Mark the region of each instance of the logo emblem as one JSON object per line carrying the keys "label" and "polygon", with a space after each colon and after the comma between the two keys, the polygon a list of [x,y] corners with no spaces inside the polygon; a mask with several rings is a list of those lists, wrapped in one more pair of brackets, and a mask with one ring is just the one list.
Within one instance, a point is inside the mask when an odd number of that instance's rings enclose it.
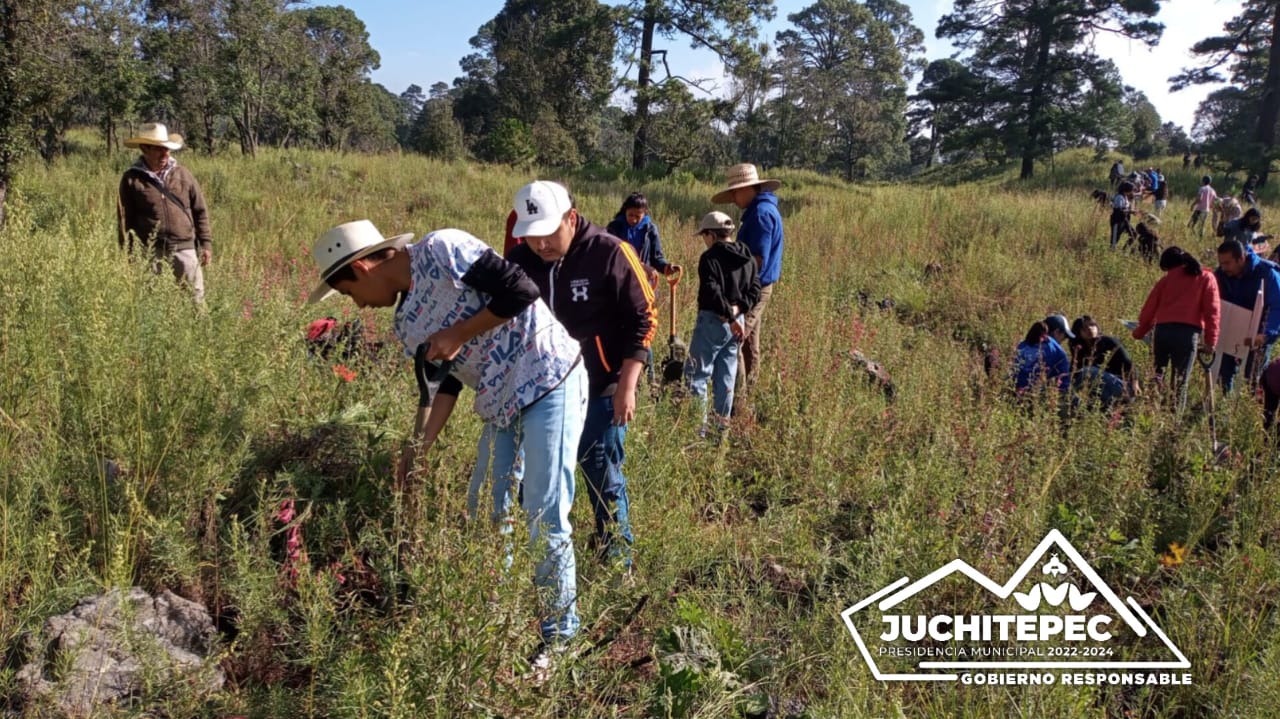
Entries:
{"label": "logo emblem", "polygon": [[540,210],[539,206],[531,199],[526,199],[526,211],[528,215],[535,215],[539,214]]}
{"label": "logo emblem", "polygon": [[[1122,600],[1058,530],[1051,530],[1003,585],[958,558],[913,582],[905,576],[847,609],[840,614],[874,677],[882,681],[958,681],[963,684],[1190,685],[1192,674],[1169,671],[1190,669],[1190,662],[1132,596]],[[937,614],[937,609],[955,605],[957,597],[983,601],[988,609],[967,614]],[[945,593],[942,601],[925,591],[939,584],[932,594]]]}
{"label": "logo emblem", "polygon": [[572,296],[571,298],[573,302],[586,302],[588,298],[587,286],[577,286],[571,287]]}

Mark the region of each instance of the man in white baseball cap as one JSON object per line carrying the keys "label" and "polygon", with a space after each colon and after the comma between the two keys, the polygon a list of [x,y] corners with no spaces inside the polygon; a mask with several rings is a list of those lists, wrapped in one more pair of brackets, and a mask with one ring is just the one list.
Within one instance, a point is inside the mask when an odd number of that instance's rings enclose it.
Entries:
{"label": "man in white baseball cap", "polygon": [[[402,454],[400,476],[410,475],[418,442],[423,452],[431,446],[451,414],[463,385],[475,390],[475,412],[494,429],[494,452],[495,502],[503,504],[514,489],[514,463],[519,449],[524,453],[522,500],[527,517],[531,548],[536,552],[535,582],[540,591],[540,630],[543,643],[534,661],[548,657],[546,650],[561,646],[578,632],[576,562],[569,518],[574,492],[574,462],[586,406],[586,376],[579,346],[539,299],[538,286],[517,266],[503,259],[484,243],[462,230],[446,229],[429,233],[413,244],[408,234],[385,238],[368,219],[336,226],[319,237],[312,253],[321,277],[308,299],[315,303],[337,292],[349,297],[360,307],[395,307],[393,329],[408,356],[414,357],[421,390],[414,439]],[[428,386],[439,381],[434,397]]]}
{"label": "man in white baseball cap", "polygon": [[594,546],[605,559],[618,562],[627,572],[632,568],[630,506],[623,469],[625,431],[635,412],[637,386],[657,326],[653,287],[634,248],[580,215],[567,188],[556,182],[536,181],[521,188],[513,198],[517,219],[512,233],[526,240],[508,253],[508,259],[522,267],[535,282],[554,315],[580,343],[589,380],[589,403],[577,457],[586,477],[595,520]]}

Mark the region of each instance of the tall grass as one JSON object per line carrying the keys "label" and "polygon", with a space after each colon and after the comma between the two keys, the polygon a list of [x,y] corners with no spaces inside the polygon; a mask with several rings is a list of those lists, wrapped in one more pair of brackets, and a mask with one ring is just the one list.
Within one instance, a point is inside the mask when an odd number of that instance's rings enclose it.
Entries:
{"label": "tall grass", "polygon": [[[1108,167],[1083,156],[1059,158],[1041,185],[1015,187],[1005,175],[957,186],[849,186],[808,173],[782,173],[787,240],[786,268],[765,320],[766,362],[753,421],[740,423],[724,447],[694,442],[698,413],[670,396],[645,397],[627,445],[639,572],[626,583],[580,552],[580,607],[588,649],[540,689],[520,678],[535,639],[529,557],[502,573],[502,541],[486,524],[464,522],[465,489],[480,425],[463,411],[424,460],[420,484],[400,495],[390,480],[394,448],[409,429],[415,391],[403,360],[360,364],[349,383],[302,350],[303,327],[322,312],[354,317],[385,333],[388,317],[337,303],[310,309],[300,303],[314,276],[307,253],[314,236],[338,222],[368,217],[386,234],[460,226],[498,246],[511,195],[532,173],[398,156],[369,157],[266,150],[255,160],[182,155],[206,188],[216,235],[205,310],[194,308],[183,291],[119,253],[114,240],[114,189],[131,156],[90,149],[54,164],[25,168],[0,239],[0,602],[0,696],[11,695],[26,636],[81,597],[114,586],[167,587],[207,604],[219,619],[230,689],[222,695],[181,697],[200,716],[310,717],[605,716],[1140,716],[1145,717],[1274,716],[1280,703],[1280,649],[1276,640],[1277,458],[1253,400],[1240,391],[1219,404],[1219,428],[1234,454],[1214,465],[1205,420],[1194,412],[1179,420],[1144,402],[1123,426],[1089,414],[1064,427],[1053,412],[1018,412],[982,374],[982,349],[1010,350],[1030,322],[1052,311],[1095,316],[1108,334],[1124,335],[1119,319],[1133,318],[1159,271],[1106,247],[1106,224],[1086,196]],[[1113,586],[1158,609],[1157,620],[1192,662],[1195,685],[1133,691],[1118,688],[905,686],[874,681],[842,626],[841,610],[902,576],[918,577],[959,556],[995,577],[1008,576],[1051,527],[1061,529]],[[635,188],[615,179],[565,175],[587,217],[606,223],[629,190],[647,192],[670,259],[693,268],[702,245],[691,234],[716,186],[685,175]],[[855,348],[887,365],[899,390],[890,404],[848,362]],[[1187,183],[1179,179],[1163,228],[1166,244],[1209,245],[1184,235]],[[692,282],[683,286],[677,330],[687,338],[694,315]],[[1173,542],[1191,547],[1185,564],[1166,568],[1159,560]],[[980,597],[961,596],[950,612],[981,611]],[[306,550],[291,560],[285,542],[295,528]],[[1127,342],[1140,367],[1151,365],[1144,345]],[[179,707],[172,696],[126,712]],[[589,508],[580,501],[573,518],[589,527]]]}

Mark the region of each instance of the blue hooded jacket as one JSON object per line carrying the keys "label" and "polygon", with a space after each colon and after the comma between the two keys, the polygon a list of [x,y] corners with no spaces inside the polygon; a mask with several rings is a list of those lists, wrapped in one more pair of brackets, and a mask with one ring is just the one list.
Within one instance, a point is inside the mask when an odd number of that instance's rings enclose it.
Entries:
{"label": "blue hooded jacket", "polygon": [[1056,340],[1047,337],[1038,344],[1018,343],[1014,363],[1015,387],[1019,392],[1040,386],[1043,381],[1048,380],[1056,384],[1059,391],[1066,392],[1070,386],[1071,374],[1071,366],[1070,359],[1066,352]]}
{"label": "blue hooded jacket", "polygon": [[745,245],[753,255],[761,258],[759,272],[761,287],[776,283],[780,277],[784,238],[782,218],[778,209],[778,199],[773,192],[759,192],[744,211],[737,239]]}
{"label": "blue hooded jacket", "polygon": [[1261,322],[1260,333],[1265,335],[1266,343],[1275,342],[1280,335],[1280,267],[1269,261],[1261,258],[1252,252],[1245,252],[1243,257],[1244,269],[1239,277],[1231,278],[1219,269],[1214,273],[1218,283],[1220,299],[1251,310],[1259,287],[1263,287],[1264,299],[1263,317]]}
{"label": "blue hooded jacket", "polygon": [[665,272],[670,265],[664,255],[657,227],[647,214],[634,226],[629,225],[623,212],[619,212],[606,228],[608,233],[629,243],[636,250],[641,262],[660,272]]}

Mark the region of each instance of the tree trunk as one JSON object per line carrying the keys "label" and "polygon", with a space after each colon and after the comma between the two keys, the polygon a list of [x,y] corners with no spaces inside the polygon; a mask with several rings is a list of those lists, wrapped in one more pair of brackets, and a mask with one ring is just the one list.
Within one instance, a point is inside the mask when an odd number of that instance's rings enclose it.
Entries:
{"label": "tree trunk", "polygon": [[643,20],[636,101],[636,131],[634,140],[632,164],[633,169],[643,169],[646,163],[648,151],[649,99],[648,89],[651,84],[651,59],[657,12],[656,0],[647,0],[645,7]]}
{"label": "tree trunk", "polygon": [[1040,150],[1039,146],[1044,129],[1045,87],[1050,57],[1051,43],[1049,28],[1041,28],[1039,35],[1039,44],[1034,72],[1034,85],[1028,100],[1027,123],[1027,135],[1023,147],[1020,179],[1028,179],[1034,176],[1034,163]]}
{"label": "tree trunk", "polygon": [[1269,174],[1275,141],[1277,120],[1280,120],[1280,47],[1276,44],[1280,43],[1280,1],[1275,6],[1272,22],[1271,44],[1268,55],[1268,68],[1261,101],[1258,122],[1255,134],[1255,140],[1261,148],[1262,161],[1259,176],[1260,183],[1265,184]]}

